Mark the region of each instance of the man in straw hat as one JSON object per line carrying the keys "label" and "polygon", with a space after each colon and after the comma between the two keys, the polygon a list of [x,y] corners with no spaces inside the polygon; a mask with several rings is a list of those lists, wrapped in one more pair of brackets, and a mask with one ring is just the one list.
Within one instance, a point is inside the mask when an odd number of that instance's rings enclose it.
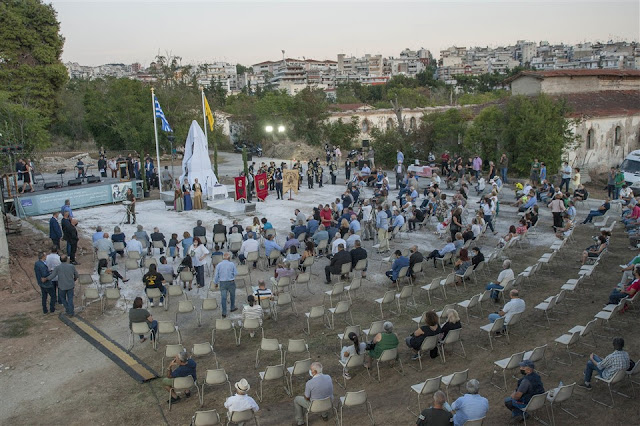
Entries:
{"label": "man in straw hat", "polygon": [[[250,386],[246,379],[242,378],[239,382],[235,382],[236,395],[230,397],[226,399],[224,406],[228,411],[229,418],[231,418],[232,413],[235,412],[244,411],[250,409],[255,412],[259,411],[259,407],[253,398],[247,395],[248,391],[250,390]],[[238,423],[241,426],[245,423]]]}

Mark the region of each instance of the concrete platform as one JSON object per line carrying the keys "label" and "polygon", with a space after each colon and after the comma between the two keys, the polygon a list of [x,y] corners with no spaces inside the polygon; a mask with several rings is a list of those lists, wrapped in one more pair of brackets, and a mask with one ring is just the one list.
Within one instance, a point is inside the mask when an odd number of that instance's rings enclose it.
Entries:
{"label": "concrete platform", "polygon": [[245,203],[237,202],[230,200],[226,201],[216,202],[212,203],[208,203],[207,208],[211,209],[216,213],[230,217],[245,216],[256,212],[256,203]]}

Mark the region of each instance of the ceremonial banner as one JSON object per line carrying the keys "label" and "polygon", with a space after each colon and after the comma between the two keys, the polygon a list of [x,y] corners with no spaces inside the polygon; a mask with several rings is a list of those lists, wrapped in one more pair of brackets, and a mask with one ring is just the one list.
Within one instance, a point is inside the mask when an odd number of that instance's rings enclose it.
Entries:
{"label": "ceremonial banner", "polygon": [[244,176],[240,176],[242,177],[236,177],[234,178],[235,182],[235,195],[236,201],[241,200],[246,200],[247,195],[246,192],[246,180]]}
{"label": "ceremonial banner", "polygon": [[298,170],[294,169],[286,169],[282,171],[283,175],[283,194],[288,192],[289,190],[293,190],[297,195],[298,191],[298,181],[299,177]]}
{"label": "ceremonial banner", "polygon": [[256,195],[259,200],[264,201],[268,194],[267,177],[266,173],[262,173],[254,176],[254,182],[256,191]]}

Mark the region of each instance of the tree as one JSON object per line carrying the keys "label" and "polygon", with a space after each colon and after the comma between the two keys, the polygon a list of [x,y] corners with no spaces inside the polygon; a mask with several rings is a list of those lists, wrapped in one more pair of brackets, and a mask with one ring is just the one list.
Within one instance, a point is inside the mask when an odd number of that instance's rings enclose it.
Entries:
{"label": "tree", "polygon": [[54,8],[50,5],[45,5],[39,0],[4,0],[0,5],[0,87],[5,92],[1,97],[4,111],[7,115],[3,115],[3,126],[6,132],[17,139],[13,140],[23,143],[28,151],[45,145],[49,140],[47,126],[55,110],[57,94],[68,78],[66,70],[60,59],[64,42]]}
{"label": "tree", "polygon": [[247,67],[240,64],[237,64],[236,67],[236,71],[237,75],[242,75],[246,73],[246,72],[250,70],[250,67]]}
{"label": "tree", "polygon": [[567,104],[563,100],[556,101],[545,95],[539,95],[535,97],[514,96],[508,101],[505,113],[506,120],[505,137],[505,147],[511,156],[510,167],[523,174],[529,174],[531,161],[536,158],[545,163],[549,171],[559,170],[562,156],[565,150],[572,149],[576,141],[576,137],[570,129],[570,122],[564,118],[568,111]]}
{"label": "tree", "polygon": [[466,130],[469,113],[463,110],[453,108],[443,112],[433,113],[424,115],[421,120],[422,134],[426,137],[427,141],[421,154],[428,154],[428,151],[439,151],[449,150],[452,152],[459,152],[461,148],[460,144]]}
{"label": "tree", "polygon": [[[87,92],[85,98],[87,125],[94,137],[97,144],[102,145],[111,150],[117,151],[127,149],[133,149],[141,153],[154,148],[154,139],[152,121],[153,115],[150,92],[143,84],[135,80],[109,78],[105,80],[98,80]],[[170,118],[165,109],[165,114]]]}
{"label": "tree", "polygon": [[465,132],[464,146],[467,151],[473,153],[478,153],[486,162],[499,159],[501,152],[504,147],[504,142],[506,122],[506,118],[503,110],[495,106],[491,106],[482,110],[476,117],[466,133]]}
{"label": "tree", "polygon": [[358,117],[351,117],[350,122],[344,122],[341,117],[337,121],[325,123],[323,126],[323,133],[324,137],[328,142],[329,144],[338,146],[345,150],[350,150],[352,147],[354,142],[360,133],[359,121]]}
{"label": "tree", "polygon": [[405,140],[399,132],[395,129],[390,129],[382,131],[375,127],[371,129],[372,145],[375,155],[376,166],[391,167],[396,163],[396,154],[398,149],[403,150],[404,148]]}
{"label": "tree", "polygon": [[293,105],[291,120],[294,127],[294,135],[304,140],[311,145],[320,145],[322,140],[322,123],[328,116],[328,106],[326,101],[326,97],[323,91],[319,89],[312,89],[307,87],[295,95]]}

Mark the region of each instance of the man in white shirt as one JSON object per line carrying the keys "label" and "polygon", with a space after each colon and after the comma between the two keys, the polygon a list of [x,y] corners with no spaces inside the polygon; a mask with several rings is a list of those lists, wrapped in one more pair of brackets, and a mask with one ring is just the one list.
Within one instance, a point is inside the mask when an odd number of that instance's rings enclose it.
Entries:
{"label": "man in white shirt", "polygon": [[236,395],[227,398],[223,406],[228,410],[230,420],[233,412],[238,412],[251,409],[254,412],[259,411],[259,407],[253,398],[247,395],[248,391],[250,390],[250,386],[246,379],[242,378],[239,382],[235,383]]}
{"label": "man in white shirt", "polygon": [[143,254],[143,249],[142,245],[135,235],[133,235],[128,243],[127,241],[126,249],[128,253],[132,252],[136,252],[140,253],[141,257]]}
{"label": "man in white shirt", "polygon": [[[244,264],[245,260],[247,259],[248,253],[253,252],[257,252],[259,248],[259,242],[253,238],[249,238],[243,242],[240,249],[240,253],[238,257],[241,263]],[[254,262],[253,267],[256,268],[256,262]]]}
{"label": "man in white shirt", "polygon": [[[53,246],[51,252],[46,256],[45,263],[48,269],[50,274],[57,266],[61,264],[60,256],[57,251],[57,247]],[[57,295],[58,293],[57,289],[58,285],[58,281],[57,278],[51,282],[54,284],[55,294]],[[62,300],[59,296],[56,296],[57,300],[57,303],[62,304]]]}
{"label": "man in white shirt", "polygon": [[168,275],[175,278],[176,275],[173,266],[168,264],[165,256],[161,256],[159,260],[160,262],[157,266],[157,272],[163,274],[163,276]]}
{"label": "man in white shirt", "polygon": [[362,214],[361,226],[362,230],[362,236],[365,241],[368,240],[373,239],[374,233],[372,222],[372,207],[370,203],[369,199],[365,199],[361,208]]}
{"label": "man in white shirt", "polygon": [[116,252],[108,233],[104,233],[103,238],[95,240],[93,244],[94,249],[98,252],[106,252],[111,257],[112,261],[112,265],[116,266]]}
{"label": "man in white shirt", "polygon": [[346,247],[348,251],[352,250],[355,246],[355,242],[362,239],[361,238],[361,237],[355,233],[351,228],[349,231],[348,237],[346,241]]}
{"label": "man in white shirt", "polygon": [[489,314],[489,319],[491,323],[495,322],[498,318],[502,317],[506,318],[504,323],[505,327],[508,325],[512,317],[516,314],[524,312],[526,307],[525,301],[519,297],[519,293],[517,289],[512,289],[510,292],[510,296],[511,300],[507,303],[504,306],[501,310],[496,313]]}
{"label": "man in white shirt", "polygon": [[[491,283],[487,285],[486,290],[503,289],[505,284],[509,281],[514,279],[514,273],[511,267],[511,261],[507,258],[503,263],[503,270],[499,275],[496,283]],[[497,291],[492,291],[491,297],[497,304],[499,301],[499,295]]]}
{"label": "man in white shirt", "polygon": [[342,243],[343,247],[347,247],[347,245],[346,241],[342,238],[341,237],[339,233],[336,233],[336,235],[332,244],[332,255],[335,255],[338,251],[338,245]]}

